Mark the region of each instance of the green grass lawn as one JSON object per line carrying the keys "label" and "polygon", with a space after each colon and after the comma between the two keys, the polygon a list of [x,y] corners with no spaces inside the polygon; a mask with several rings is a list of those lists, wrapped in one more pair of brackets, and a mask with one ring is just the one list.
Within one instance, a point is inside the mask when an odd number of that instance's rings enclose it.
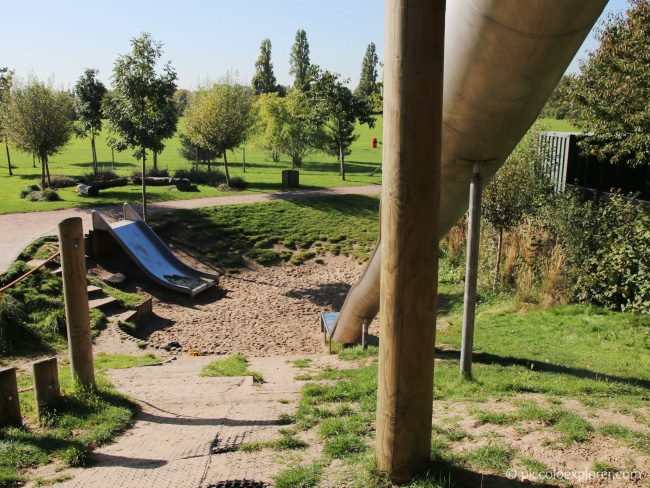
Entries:
{"label": "green grass lawn", "polygon": [[[0,430],[0,488],[21,486],[25,480],[24,471],[55,460],[69,466],[85,466],[92,461],[92,449],[104,444],[131,425],[137,408],[135,402],[116,391],[102,373],[104,369],[140,366],[159,362],[158,358],[151,354],[139,356],[113,355],[100,353],[95,358],[97,385],[95,390],[84,389],[72,381],[70,367],[64,366],[58,371],[62,395],[55,409],[50,413],[43,424],[38,423],[35,407],[34,392],[30,389],[20,394],[21,410],[25,423],[24,427],[5,427]],[[19,388],[24,389],[32,385],[32,376],[26,373],[19,378]],[[64,477],[59,482],[69,478]]]}
{"label": "green grass lawn", "polygon": [[539,121],[541,125],[541,130],[560,132],[580,132],[580,129],[569,121],[567,120],[562,120],[547,118],[540,118]]}
{"label": "green grass lawn", "polygon": [[[77,193],[74,187],[60,190],[61,202],[31,202],[20,199],[19,194],[21,189],[30,184],[38,184],[40,180],[40,167],[33,168],[31,155],[12,150],[12,160],[15,176],[8,176],[4,151],[0,159],[0,198],[3,204],[0,208],[0,214],[18,212],[52,210],[73,207],[82,207],[140,201],[140,186],[134,185],[103,190],[97,198],[85,197]],[[319,152],[309,155],[300,170],[300,186],[318,188],[381,183],[381,171],[371,175],[381,163],[381,145],[376,149],[371,148],[371,137],[377,137],[381,142],[383,117],[378,116],[375,128],[371,129],[364,125],[357,127],[358,139],[352,145],[352,152],[347,158],[347,179],[344,183],[338,175],[338,163],[335,157]],[[245,145],[246,161],[246,172],[242,166],[243,148],[228,155],[232,176],[243,176],[249,185],[247,192],[262,192],[277,191],[281,189],[281,170],[291,168],[290,162],[285,158],[277,165],[251,141]],[[85,139],[72,138],[66,147],[50,159],[50,171],[52,175],[78,176],[91,171],[90,142]],[[228,194],[209,186],[199,185],[197,192],[180,192],[170,187],[148,187],[151,201],[197,198]],[[159,157],[159,168],[173,170],[191,166],[179,153],[180,143],[177,135],[166,142],[166,148]],[[131,150],[116,154],[115,171],[121,176],[130,176],[133,170],[139,168],[139,162],[132,157]],[[104,131],[97,142],[97,151],[100,162],[110,167],[111,152],[105,141],[108,134]],[[184,121],[180,120],[179,129],[184,131]]]}
{"label": "green grass lawn", "polygon": [[[431,463],[426,473],[407,486],[436,488],[479,486],[484,475],[496,477],[496,487],[508,468],[545,473],[549,468],[544,458],[537,459],[518,448],[518,440],[508,433],[513,428],[519,438],[536,431],[540,436],[540,448],[556,451],[588,447],[593,442],[625,446],[640,456],[650,456],[650,435],[614,422],[596,426],[591,418],[598,412],[607,411],[636,418],[640,424],[647,424],[650,401],[650,318],[627,313],[615,313],[584,305],[566,305],[548,308],[518,309],[514,298],[505,294],[487,297],[481,303],[476,323],[474,377],[466,380],[459,373],[458,349],[460,338],[461,285],[443,284],[441,288],[441,323],[447,324],[438,328],[436,343],[438,347],[434,384],[434,421],[432,429]],[[323,448],[321,456],[301,464],[295,460],[275,477],[277,486],[317,486],[323,476],[351,487],[388,487],[393,485],[377,470],[373,454],[377,384],[377,349],[372,347],[365,351],[358,347],[340,350],[339,358],[357,363],[345,369],[326,368],[313,373],[312,381],[303,387],[294,422],[283,432],[296,435],[304,431],[315,431]],[[587,460],[595,471],[632,469],[628,466],[613,466],[588,455]],[[487,402],[497,402],[499,409],[484,407]],[[474,431],[475,426],[490,426],[490,430]],[[583,407],[577,410],[569,401],[579,402]]]}

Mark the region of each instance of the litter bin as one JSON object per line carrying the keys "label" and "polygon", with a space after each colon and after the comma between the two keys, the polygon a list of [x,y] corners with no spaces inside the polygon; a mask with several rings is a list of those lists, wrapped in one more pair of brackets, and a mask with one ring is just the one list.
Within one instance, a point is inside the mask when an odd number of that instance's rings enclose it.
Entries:
{"label": "litter bin", "polygon": [[378,144],[378,140],[377,137],[373,137],[371,141],[372,145],[372,149],[377,148]]}

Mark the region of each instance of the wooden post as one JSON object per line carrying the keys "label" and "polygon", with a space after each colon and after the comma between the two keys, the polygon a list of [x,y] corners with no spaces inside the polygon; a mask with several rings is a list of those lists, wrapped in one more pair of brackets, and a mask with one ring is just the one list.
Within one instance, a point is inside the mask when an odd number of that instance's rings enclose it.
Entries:
{"label": "wooden post", "polygon": [[382,241],[379,363],[376,454],[379,469],[388,474],[396,484],[405,482],[427,465],[430,458],[433,391],[433,362],[436,310],[440,181],[445,0],[386,0],[385,73],[383,169],[384,177],[381,206],[381,231]]}
{"label": "wooden post", "polygon": [[60,396],[60,390],[56,357],[36,361],[32,364],[36,407],[39,421],[42,421],[44,415],[53,407]]}
{"label": "wooden post", "polygon": [[471,378],[473,342],[477,284],[480,235],[481,201],[481,181],[479,163],[475,163],[470,187],[469,216],[467,227],[467,248],[464,297],[464,304],[460,366],[460,374]]}
{"label": "wooden post", "polygon": [[0,368],[0,426],[22,426],[22,420],[19,401],[19,395],[17,385],[16,371],[14,367]]}
{"label": "wooden post", "polygon": [[71,368],[73,379],[86,386],[95,384],[91,336],[84,246],[82,222],[81,217],[73,217],[61,221],[58,227],[60,247],[64,297]]}

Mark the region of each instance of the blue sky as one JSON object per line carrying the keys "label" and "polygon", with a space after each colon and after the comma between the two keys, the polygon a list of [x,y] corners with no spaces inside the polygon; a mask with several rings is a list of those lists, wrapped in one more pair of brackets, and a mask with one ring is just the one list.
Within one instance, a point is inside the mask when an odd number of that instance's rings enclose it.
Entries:
{"label": "blue sky", "polygon": [[[271,38],[276,78],[284,84],[290,83],[288,60],[296,29],[303,28],[307,31],[313,62],[351,79],[353,86],[357,83],[362,57],[369,42],[376,42],[381,59],[383,51],[383,0],[182,0],[112,0],[108,3],[89,0],[2,0],[2,25],[0,29],[0,66],[9,66],[21,77],[33,75],[41,79],[53,78],[56,84],[70,88],[86,66],[98,68],[102,79],[109,83],[113,63],[117,56],[129,50],[129,40],[143,31],[150,32],[154,38],[164,43],[164,60],[171,60],[179,75],[179,86],[191,89],[208,80],[216,80],[228,72],[235,73],[242,82],[250,80],[261,40],[266,37]],[[625,10],[625,0],[610,0],[606,12]],[[590,35],[577,57],[584,57],[585,51],[596,47],[596,41]],[[569,70],[575,71],[578,65],[575,59]]]}

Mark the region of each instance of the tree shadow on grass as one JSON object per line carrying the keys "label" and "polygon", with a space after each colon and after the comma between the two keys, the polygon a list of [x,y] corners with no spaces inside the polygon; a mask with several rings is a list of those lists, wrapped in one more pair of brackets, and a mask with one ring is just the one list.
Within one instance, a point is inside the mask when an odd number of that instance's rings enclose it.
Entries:
{"label": "tree shadow on grass", "polygon": [[[579,378],[607,382],[615,382],[624,384],[635,387],[640,387],[650,391],[650,381],[645,379],[603,374],[586,369],[539,361],[534,361],[524,358],[509,356],[503,356],[485,352],[475,352],[472,357],[473,362],[487,365],[512,366],[520,366],[535,372],[539,372],[570,375]],[[458,361],[460,358],[460,351],[447,349],[444,350],[436,348],[435,355],[436,359]]]}

